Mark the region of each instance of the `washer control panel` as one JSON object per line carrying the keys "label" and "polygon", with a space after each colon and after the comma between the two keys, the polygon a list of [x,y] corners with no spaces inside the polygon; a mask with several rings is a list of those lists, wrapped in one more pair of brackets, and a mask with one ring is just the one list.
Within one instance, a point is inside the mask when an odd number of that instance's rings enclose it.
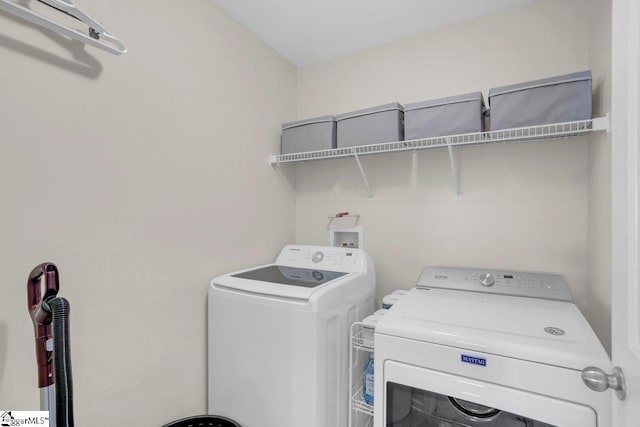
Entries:
{"label": "washer control panel", "polygon": [[361,249],[318,246],[296,245],[287,245],[281,252],[276,261],[276,264],[283,265],[316,269],[348,271],[360,271],[364,268],[365,260],[365,254]]}
{"label": "washer control panel", "polygon": [[497,270],[485,269],[444,267],[425,267],[417,283],[416,287],[425,289],[434,288],[495,294],[567,301],[573,301],[566,282],[561,276],[553,274]]}

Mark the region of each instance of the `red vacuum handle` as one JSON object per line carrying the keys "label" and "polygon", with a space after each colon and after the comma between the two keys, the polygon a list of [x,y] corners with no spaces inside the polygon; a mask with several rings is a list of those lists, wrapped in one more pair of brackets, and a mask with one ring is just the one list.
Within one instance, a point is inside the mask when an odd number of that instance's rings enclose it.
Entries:
{"label": "red vacuum handle", "polygon": [[48,386],[54,384],[53,367],[53,354],[52,341],[48,341],[53,337],[50,310],[44,310],[42,304],[57,295],[59,288],[59,276],[57,267],[52,263],[43,263],[34,268],[30,274],[27,282],[28,304],[28,310],[33,322],[35,336],[36,352],[36,357],[38,368],[38,380],[39,388],[43,388]]}

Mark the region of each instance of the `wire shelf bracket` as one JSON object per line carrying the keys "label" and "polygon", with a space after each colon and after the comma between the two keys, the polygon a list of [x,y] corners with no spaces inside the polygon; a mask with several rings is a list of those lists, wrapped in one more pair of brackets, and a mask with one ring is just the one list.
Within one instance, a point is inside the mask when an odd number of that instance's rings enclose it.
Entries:
{"label": "wire shelf bracket", "polygon": [[459,200],[461,196],[459,178],[457,165],[455,159],[453,148],[449,140],[447,146],[449,155],[452,178],[456,200]]}
{"label": "wire shelf bracket", "polygon": [[355,149],[352,151],[354,152],[354,156],[365,186],[368,193],[369,198],[372,199],[374,195],[361,163],[360,160],[359,156]]}
{"label": "wire shelf bracket", "polygon": [[369,197],[373,199],[373,193],[360,160],[360,156],[395,152],[424,150],[442,148],[448,149],[452,173],[453,184],[456,198],[460,199],[461,195],[458,169],[454,153],[454,147],[500,143],[512,143],[572,137],[600,131],[609,132],[610,126],[608,112],[605,116],[586,120],[532,126],[473,133],[392,142],[296,153],[274,155],[270,155],[270,162],[272,166],[279,164],[331,159],[354,157],[363,180]]}

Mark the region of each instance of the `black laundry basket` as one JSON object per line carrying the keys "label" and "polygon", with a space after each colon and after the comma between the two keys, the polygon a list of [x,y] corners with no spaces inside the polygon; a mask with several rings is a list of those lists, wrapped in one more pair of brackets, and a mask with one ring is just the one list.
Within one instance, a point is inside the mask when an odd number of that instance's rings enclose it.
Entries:
{"label": "black laundry basket", "polygon": [[206,415],[202,415],[198,416],[190,417],[174,421],[161,427],[241,427],[239,424],[232,420],[222,416]]}

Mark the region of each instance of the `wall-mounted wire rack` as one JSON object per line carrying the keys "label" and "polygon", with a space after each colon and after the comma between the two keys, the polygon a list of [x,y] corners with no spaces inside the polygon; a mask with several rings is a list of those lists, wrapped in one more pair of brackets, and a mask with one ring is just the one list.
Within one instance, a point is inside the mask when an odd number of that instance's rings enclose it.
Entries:
{"label": "wall-mounted wire rack", "polygon": [[587,120],[533,126],[474,133],[383,143],[306,152],[276,155],[271,155],[270,161],[271,165],[290,163],[354,157],[370,197],[372,198],[373,194],[360,160],[360,156],[407,151],[415,151],[442,148],[448,148],[449,152],[454,187],[456,196],[460,197],[460,188],[453,148],[456,147],[485,144],[525,142],[529,141],[568,137],[572,137],[600,131],[609,131],[609,118],[608,113],[606,116]]}

